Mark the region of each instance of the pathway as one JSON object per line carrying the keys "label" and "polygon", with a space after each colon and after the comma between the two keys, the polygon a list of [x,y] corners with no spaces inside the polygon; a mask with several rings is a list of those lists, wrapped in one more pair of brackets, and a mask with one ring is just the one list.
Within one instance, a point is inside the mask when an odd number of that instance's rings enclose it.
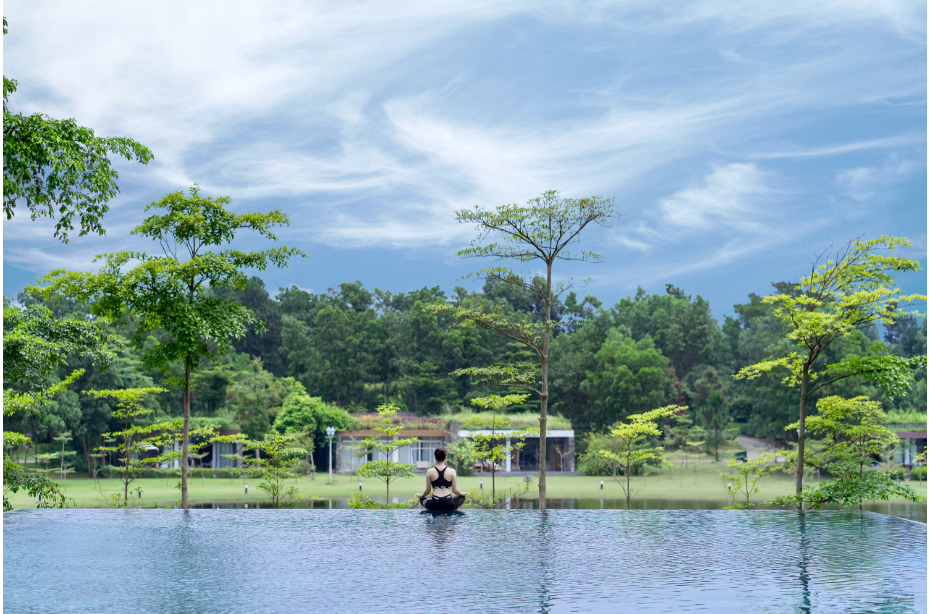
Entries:
{"label": "pathway", "polygon": [[[769,452],[775,452],[776,450],[773,446],[759,439],[743,435],[737,436],[737,440],[747,452],[747,458],[752,459]],[[777,457],[776,462],[783,462],[783,457]]]}

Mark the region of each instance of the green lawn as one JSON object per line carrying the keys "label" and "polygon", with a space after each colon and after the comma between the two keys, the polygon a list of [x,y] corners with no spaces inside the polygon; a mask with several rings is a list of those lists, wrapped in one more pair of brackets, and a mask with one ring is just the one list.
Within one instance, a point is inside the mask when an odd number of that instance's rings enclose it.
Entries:
{"label": "green lawn", "polygon": [[[686,468],[675,466],[672,473],[666,468],[645,478],[636,497],[651,499],[717,501],[724,505],[730,499],[725,489],[725,480],[718,475],[724,466],[721,462],[692,463]],[[190,503],[261,500],[264,493],[256,488],[257,482],[253,480],[205,477],[189,479]],[[621,487],[608,477],[567,476],[548,476],[548,498],[587,498],[620,499],[624,497]],[[358,491],[359,477],[336,475],[331,485],[326,474],[319,474],[315,479],[299,478],[293,484],[315,496],[326,498],[346,498]],[[77,507],[103,507],[103,499],[97,488],[109,493],[121,491],[121,485],[116,479],[99,480],[96,484],[87,478],[69,477],[67,493]],[[137,479],[131,487],[143,489],[141,500],[136,495],[131,499],[133,506],[156,503],[166,505],[179,499],[179,491],[173,487],[179,481],[176,476],[169,479]],[[752,500],[761,502],[771,497],[793,492],[793,482],[790,476],[774,475],[759,482],[760,491]],[[391,488],[391,498],[408,499],[425,487],[425,476],[396,481]],[[461,490],[475,490],[479,488],[479,480],[483,479],[485,490],[490,488],[490,473],[458,479]],[[378,498],[386,496],[383,482],[365,478],[362,482],[365,494]],[[11,495],[10,500],[14,507],[35,507],[35,501],[20,493]],[[498,474],[498,487],[514,486],[522,477],[502,477]],[[907,482],[911,487],[924,497],[927,493],[926,482]],[[248,495],[243,494],[246,481],[249,485]],[[601,478],[605,485],[600,489]]]}

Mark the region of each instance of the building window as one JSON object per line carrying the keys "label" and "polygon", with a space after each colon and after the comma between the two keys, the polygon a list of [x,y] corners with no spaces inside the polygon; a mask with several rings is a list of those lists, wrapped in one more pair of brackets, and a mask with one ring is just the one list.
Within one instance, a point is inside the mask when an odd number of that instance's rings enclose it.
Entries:
{"label": "building window", "polygon": [[425,462],[430,463],[434,461],[434,452],[436,448],[445,447],[445,441],[442,439],[424,439],[410,445],[412,454],[411,463]]}

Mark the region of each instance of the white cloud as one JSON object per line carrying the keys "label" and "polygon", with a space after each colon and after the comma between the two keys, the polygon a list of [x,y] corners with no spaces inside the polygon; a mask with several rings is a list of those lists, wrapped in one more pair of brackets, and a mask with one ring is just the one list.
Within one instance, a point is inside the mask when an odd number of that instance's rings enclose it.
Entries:
{"label": "white cloud", "polygon": [[889,188],[903,177],[919,169],[924,167],[911,160],[903,161],[893,160],[880,167],[860,167],[840,172],[835,181],[843,193],[860,202],[868,200],[875,196],[879,191]]}
{"label": "white cloud", "polygon": [[[652,258],[663,241],[693,244],[691,234],[726,236],[688,258],[687,266],[718,267],[768,245],[758,237],[785,236],[787,208],[770,185],[777,162],[914,146],[926,138],[904,121],[882,133],[848,131],[848,142],[836,145],[835,133],[805,131],[807,116],[835,117],[869,105],[925,104],[925,3],[900,1],[690,2],[670,10],[650,2],[391,2],[313,3],[294,0],[263,3],[227,2],[93,3],[30,2],[7,6],[6,73],[22,82],[13,107],[77,119],[101,134],[128,135],[153,148],[156,161],[121,175],[136,186],[114,201],[105,242],[71,241],[67,259],[84,263],[93,253],[128,246],[126,235],[145,195],[200,184],[207,193],[232,195],[234,208],[283,207],[294,214],[287,237],[334,246],[426,249],[461,243],[473,230],[453,222],[453,209],[521,201],[553,187],[568,195],[619,196],[619,209],[630,213],[603,241]],[[7,224],[4,251],[10,262],[38,270],[61,261],[56,243],[21,216]],[[859,199],[872,195],[890,171],[866,161],[838,175],[837,188]],[[680,179],[709,169],[705,178],[682,188]],[[777,167],[778,185],[796,187]],[[766,175],[752,161],[765,160]]]}
{"label": "white cloud", "polygon": [[769,195],[771,191],[764,185],[763,176],[754,164],[735,163],[716,168],[697,186],[682,190],[661,201],[659,205],[664,221],[674,226],[695,230],[706,230],[721,225],[734,227],[742,231],[759,231],[756,203],[760,196]]}
{"label": "white cloud", "polygon": [[802,158],[833,156],[876,149],[895,148],[913,144],[924,143],[926,139],[925,133],[912,133],[893,137],[866,140],[835,145],[806,148],[799,147],[789,150],[751,155],[749,157],[757,159],[779,159]]}

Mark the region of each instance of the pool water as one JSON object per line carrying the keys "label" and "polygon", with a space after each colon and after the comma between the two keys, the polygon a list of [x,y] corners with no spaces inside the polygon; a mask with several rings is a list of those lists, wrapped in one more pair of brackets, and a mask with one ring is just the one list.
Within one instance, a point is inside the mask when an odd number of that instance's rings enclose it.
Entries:
{"label": "pool water", "polygon": [[[722,509],[732,501],[726,501],[699,499],[660,499],[638,498],[632,500],[632,510],[675,510],[686,509],[699,510]],[[917,521],[925,524],[927,520],[927,504],[906,502],[867,502],[862,505],[865,510]],[[548,509],[625,509],[626,505],[624,499],[577,498],[563,499],[547,498]],[[261,498],[257,497],[249,500],[223,501],[193,504],[192,507],[200,509],[262,509]],[[317,501],[301,501],[296,506],[307,509],[350,509],[349,499],[345,498],[330,498]],[[533,509],[538,508],[538,500],[526,498],[511,501],[510,508]],[[826,504],[822,508],[828,510],[840,510],[842,506]],[[756,509],[789,509],[786,507],[764,506]],[[392,498],[393,503],[401,502],[399,498]],[[384,501],[383,497],[375,500]]]}
{"label": "pool water", "polygon": [[215,612],[501,612],[926,612],[926,525],[870,512],[821,512],[685,510],[599,510],[474,511],[437,515],[418,511],[292,510],[22,510],[4,514],[4,611],[17,613],[104,612],[210,613]]}

